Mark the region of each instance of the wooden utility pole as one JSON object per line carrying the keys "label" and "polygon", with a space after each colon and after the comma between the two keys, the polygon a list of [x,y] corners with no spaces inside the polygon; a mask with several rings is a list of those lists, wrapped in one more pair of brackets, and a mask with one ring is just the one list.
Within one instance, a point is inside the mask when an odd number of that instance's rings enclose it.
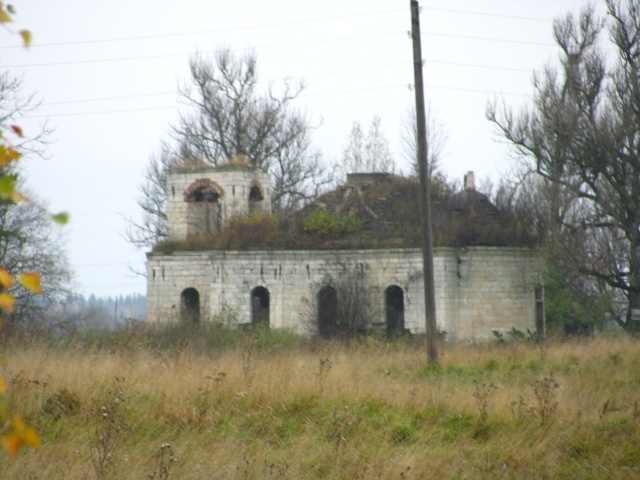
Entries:
{"label": "wooden utility pole", "polygon": [[419,5],[417,0],[411,0],[411,21],[412,27],[411,32],[413,47],[414,73],[414,87],[416,103],[418,159],[419,164],[421,213],[424,284],[424,295],[426,319],[428,363],[438,363],[437,338],[437,329],[433,261],[433,253],[432,238],[428,156],[426,136],[426,126],[425,105],[423,81],[423,66],[421,48],[419,13]]}

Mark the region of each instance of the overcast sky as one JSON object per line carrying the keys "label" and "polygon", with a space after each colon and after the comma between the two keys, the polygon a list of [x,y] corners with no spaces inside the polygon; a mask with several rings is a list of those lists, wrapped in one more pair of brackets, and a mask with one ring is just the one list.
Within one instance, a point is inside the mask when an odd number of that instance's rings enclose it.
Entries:
{"label": "overcast sky", "polygon": [[[177,84],[188,81],[188,60],[196,51],[209,56],[223,46],[241,53],[251,47],[258,55],[260,80],[277,84],[285,77],[303,80],[307,85],[296,106],[306,110],[319,127],[312,134],[328,165],[338,160],[354,120],[366,126],[376,114],[404,172],[398,147],[401,119],[415,97],[409,87],[413,82],[409,0],[325,0],[318,2],[279,0],[108,0],[15,1],[17,12],[15,30],[28,27],[33,33],[33,46],[29,51],[20,47],[20,38],[4,35],[0,53],[1,68],[23,78],[24,93],[34,93],[43,104],[33,116],[20,123],[28,133],[46,118],[56,130],[47,161],[32,159],[27,164],[27,184],[50,202],[52,211],[67,210],[71,215],[68,249],[79,292],[101,296],[146,292],[145,279],[130,273],[131,268],[143,271],[145,255],[124,240],[125,217],[140,215],[136,203],[142,170],[177,116]],[[572,10],[577,11],[583,2],[571,0],[423,0],[421,20],[426,97],[431,109],[447,130],[448,138],[442,169],[450,178],[461,179],[465,171],[474,170],[478,179],[489,177],[496,181],[509,170],[510,162],[504,145],[498,144],[484,113],[488,102],[497,97],[514,106],[525,104],[531,92],[531,72],[558,57],[551,36],[552,19]]]}

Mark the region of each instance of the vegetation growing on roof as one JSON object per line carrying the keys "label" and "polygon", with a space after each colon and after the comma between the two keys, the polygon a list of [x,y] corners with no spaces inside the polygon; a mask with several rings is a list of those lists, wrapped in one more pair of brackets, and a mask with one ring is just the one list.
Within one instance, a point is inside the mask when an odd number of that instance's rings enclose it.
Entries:
{"label": "vegetation growing on roof", "polygon": [[[388,174],[350,176],[349,182],[323,195],[316,201],[287,217],[259,212],[236,218],[217,233],[192,235],[186,242],[164,242],[156,245],[155,251],[171,252],[177,250],[324,249],[349,249],[403,247],[420,247],[420,226],[419,183],[413,179]],[[432,182],[432,213],[434,229],[434,242],[436,246],[532,246],[531,239],[515,217],[507,212],[501,212],[492,204],[482,207],[480,200],[488,199],[480,193],[467,191],[455,194],[443,176],[436,176]]]}

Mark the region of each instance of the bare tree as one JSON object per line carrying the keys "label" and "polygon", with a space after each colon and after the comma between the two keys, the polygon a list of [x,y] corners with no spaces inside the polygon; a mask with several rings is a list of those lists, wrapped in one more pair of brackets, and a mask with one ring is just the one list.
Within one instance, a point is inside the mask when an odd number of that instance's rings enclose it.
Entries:
{"label": "bare tree", "polygon": [[[43,295],[37,295],[19,286],[14,288],[11,293],[16,300],[14,313],[7,317],[9,321],[25,324],[44,320],[42,314],[46,305],[68,292],[71,275],[66,254],[64,250],[64,238],[59,226],[53,224],[44,202],[40,200],[32,194],[28,194],[30,201],[17,203],[5,195],[0,198],[0,264],[12,273],[37,272],[41,274]],[[32,95],[25,95],[22,90],[22,80],[5,73],[0,76],[0,130],[6,131],[24,116],[38,108],[38,104]],[[44,158],[52,130],[45,121],[34,134],[19,136],[13,146],[25,158],[37,157]],[[24,183],[16,166],[9,165],[0,167],[0,176],[6,179],[10,179],[20,186],[19,190],[25,195]]]}
{"label": "bare tree", "polygon": [[309,301],[309,318],[312,328],[324,337],[344,336],[351,336],[362,333],[367,333],[371,328],[372,319],[375,315],[374,289],[371,285],[368,276],[368,268],[360,264],[340,263],[325,273],[324,278],[319,282],[312,285],[311,289],[317,297]]}
{"label": "bare tree", "polygon": [[166,207],[167,198],[166,179],[166,172],[177,163],[177,157],[166,142],[162,142],[158,153],[152,155],[143,173],[143,179],[140,187],[140,193],[138,204],[142,211],[141,221],[135,221],[129,218],[125,232],[125,237],[138,248],[149,246],[159,241],[166,239],[168,234]]}
{"label": "bare tree", "polygon": [[338,168],[343,178],[348,173],[367,173],[380,172],[393,173],[395,170],[395,160],[390,150],[389,143],[381,128],[381,118],[374,115],[366,135],[358,121],[354,122],[353,126],[344,149],[342,158]]}
{"label": "bare tree", "polygon": [[[592,280],[591,284],[601,292],[610,294],[614,300],[610,314],[626,329],[640,328],[640,148],[640,77],[637,70],[640,65],[640,3],[636,0],[605,0],[608,15],[606,20],[599,18],[592,6],[585,7],[577,16],[570,14],[554,22],[554,38],[561,50],[560,70],[549,65],[533,76],[533,105],[518,112],[493,102],[488,108],[487,115],[501,137],[506,140],[527,170],[542,179],[548,191],[549,213],[558,230],[555,236],[565,254],[566,264]],[[615,54],[609,60],[599,42],[603,32],[608,32]]]}
{"label": "bare tree", "polygon": [[296,208],[317,194],[330,181],[322,165],[320,153],[312,148],[310,137],[312,126],[307,114],[293,107],[293,103],[303,90],[303,85],[285,80],[280,91],[270,84],[260,92],[257,73],[257,58],[254,52],[249,52],[238,58],[227,48],[219,51],[213,61],[197,54],[190,62],[191,83],[179,86],[179,96],[184,108],[177,124],[171,127],[170,140],[162,143],[158,154],[151,157],[141,185],[139,203],[143,213],[142,221],[130,219],[126,237],[137,246],[149,246],[166,237],[166,190],[164,186],[166,171],[177,164],[193,163],[214,166],[240,156],[246,157],[256,166],[268,169],[272,177],[272,201],[274,210],[285,211]]}
{"label": "bare tree", "polygon": [[[439,168],[445,153],[446,144],[448,135],[445,125],[429,107],[426,112],[426,122],[427,136],[426,140],[427,148],[427,156],[429,167],[429,176],[431,177]],[[417,133],[415,106],[413,105],[406,109],[401,122],[400,132],[401,150],[401,155],[411,167],[411,176],[419,177]]]}
{"label": "bare tree", "polygon": [[11,291],[16,300],[15,312],[8,317],[9,321],[26,326],[46,324],[45,312],[48,305],[59,300],[70,291],[71,273],[67,256],[64,247],[65,238],[60,227],[52,222],[45,204],[30,193],[30,201],[17,203],[7,200],[0,201],[0,264],[12,272],[39,272],[42,279],[42,295],[36,295],[25,288],[17,288]]}
{"label": "bare tree", "polygon": [[[12,76],[8,71],[0,75],[0,126],[5,129],[12,125],[21,118],[36,110],[40,106],[33,94],[27,95],[23,92],[22,85],[22,78]],[[28,132],[29,134],[19,138],[14,146],[19,151],[26,157],[35,157],[46,158],[46,147],[49,143],[53,130],[45,120],[36,133]]]}

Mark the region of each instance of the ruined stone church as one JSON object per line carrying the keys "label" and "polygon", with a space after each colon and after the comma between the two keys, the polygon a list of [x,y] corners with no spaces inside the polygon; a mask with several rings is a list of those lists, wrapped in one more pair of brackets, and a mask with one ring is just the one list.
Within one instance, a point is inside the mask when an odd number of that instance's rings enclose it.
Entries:
{"label": "ruined stone church", "polygon": [[[243,244],[246,234],[236,235],[231,244],[216,243],[216,237],[237,219],[252,215],[269,215],[271,208],[270,175],[258,167],[232,163],[215,167],[175,167],[167,173],[168,209],[168,239],[147,255],[148,321],[223,322],[237,324],[261,324],[270,329],[288,329],[303,335],[336,333],[353,321],[359,331],[377,331],[395,335],[403,332],[420,333],[426,332],[422,261],[415,219],[419,208],[415,181],[388,174],[350,174],[345,184],[297,212],[281,230],[290,236],[276,244],[260,243],[266,235],[259,231],[257,243]],[[514,241],[516,234],[500,221],[500,212],[474,187],[473,174],[469,171],[462,192],[441,194],[434,202],[434,269],[438,330],[449,341],[491,338],[494,331],[544,332],[541,254],[530,243]],[[347,219],[343,229],[337,221],[321,223],[327,219]]]}

